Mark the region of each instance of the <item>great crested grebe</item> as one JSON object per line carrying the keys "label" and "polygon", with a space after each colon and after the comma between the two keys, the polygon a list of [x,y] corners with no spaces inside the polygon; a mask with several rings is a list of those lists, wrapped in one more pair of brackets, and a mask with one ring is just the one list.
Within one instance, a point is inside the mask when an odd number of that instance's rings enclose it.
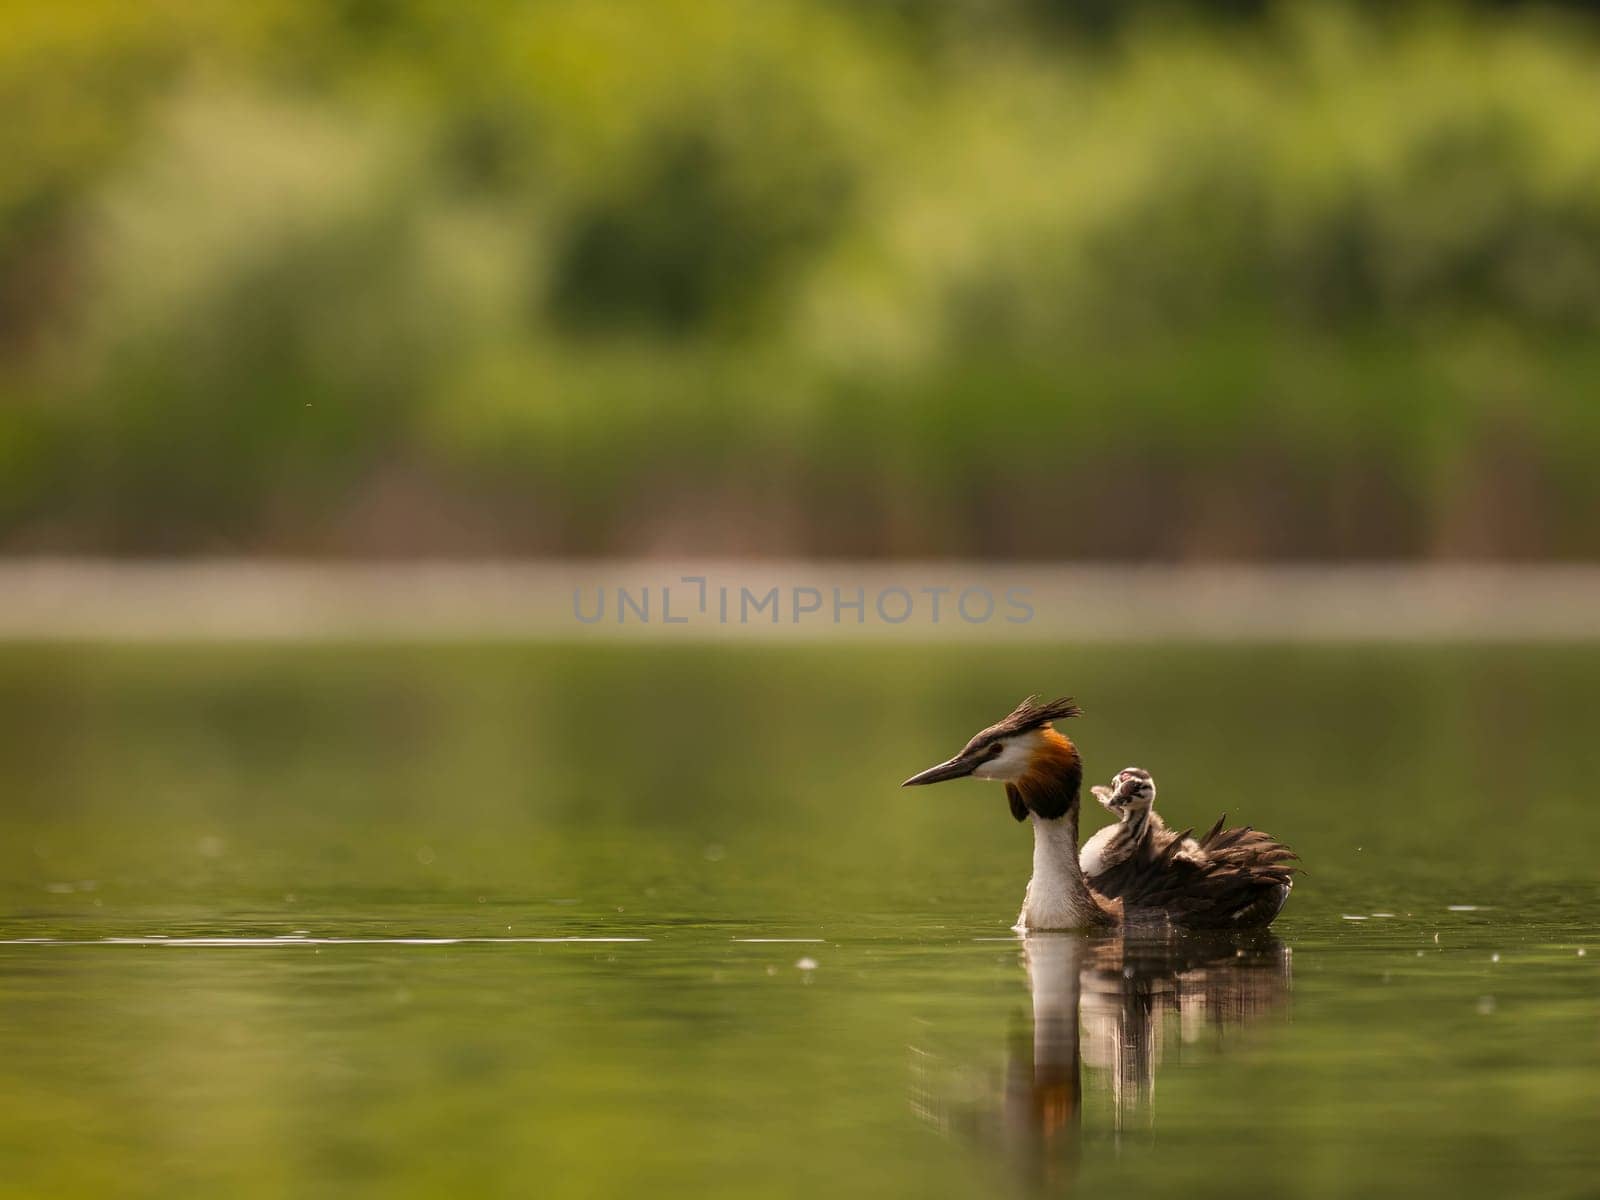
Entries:
{"label": "great crested grebe", "polygon": [[1077,748],[1050,723],[1082,714],[1070,697],[1042,704],[1031,696],[1001,721],[977,733],[959,754],[906,780],[902,786],[919,786],[968,776],[1004,782],[1012,816],[1032,823],[1034,834],[1033,871],[1017,926],[1019,930],[1066,930],[1142,924],[1205,928],[1250,928],[1268,925],[1281,909],[1292,885],[1294,853],[1267,835],[1246,828],[1223,830],[1221,820],[1197,844],[1197,853],[1187,852],[1182,837],[1174,837],[1158,850],[1147,836],[1127,859],[1088,882],[1079,863],[1078,824],[1082,767]]}

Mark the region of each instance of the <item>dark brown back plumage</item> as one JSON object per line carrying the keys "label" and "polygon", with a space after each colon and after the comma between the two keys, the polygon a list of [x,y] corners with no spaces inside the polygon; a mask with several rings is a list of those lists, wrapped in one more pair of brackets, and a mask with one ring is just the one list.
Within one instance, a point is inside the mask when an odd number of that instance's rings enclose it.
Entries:
{"label": "dark brown back plumage", "polygon": [[1183,853],[1189,830],[1166,840],[1146,839],[1138,853],[1094,878],[1093,886],[1102,896],[1123,901],[1125,920],[1135,924],[1143,918],[1164,919],[1189,928],[1249,928],[1267,925],[1277,914],[1288,895],[1298,856],[1271,836],[1248,827],[1224,829],[1225,815],[1198,841],[1199,853]]}

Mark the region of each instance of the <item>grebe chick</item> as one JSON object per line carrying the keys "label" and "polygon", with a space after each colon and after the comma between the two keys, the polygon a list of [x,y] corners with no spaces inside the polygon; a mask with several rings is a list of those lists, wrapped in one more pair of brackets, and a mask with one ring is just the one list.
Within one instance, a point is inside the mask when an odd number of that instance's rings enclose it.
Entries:
{"label": "grebe chick", "polygon": [[1128,768],[1114,776],[1110,787],[1095,785],[1089,791],[1117,822],[1099,830],[1084,843],[1079,854],[1080,871],[1089,880],[1130,858],[1149,834],[1155,794],[1153,780],[1140,768]]}
{"label": "grebe chick", "polygon": [[1105,872],[1122,865],[1148,844],[1151,852],[1163,852],[1174,842],[1180,843],[1176,853],[1198,862],[1203,852],[1189,830],[1172,831],[1153,809],[1157,791],[1150,773],[1140,767],[1128,767],[1113,777],[1112,787],[1094,786],[1090,790],[1102,806],[1117,819],[1117,823],[1101,829],[1084,844],[1079,856],[1080,869],[1092,887]]}
{"label": "grebe chick", "polygon": [[1146,836],[1139,852],[1105,873],[1100,883],[1087,882],[1079,862],[1078,829],[1082,767],[1078,749],[1051,722],[1081,716],[1081,710],[1070,697],[1044,703],[1030,696],[1007,717],[975,735],[957,756],[908,778],[902,786],[925,785],[969,776],[1003,782],[1013,818],[1031,823],[1034,836],[1033,870],[1016,928],[1026,931],[1101,928],[1123,924],[1173,925],[1191,928],[1247,928],[1267,925],[1279,912],[1291,886],[1294,853],[1272,838],[1249,829],[1223,830],[1221,821],[1200,841],[1198,859],[1176,837],[1157,853]]}

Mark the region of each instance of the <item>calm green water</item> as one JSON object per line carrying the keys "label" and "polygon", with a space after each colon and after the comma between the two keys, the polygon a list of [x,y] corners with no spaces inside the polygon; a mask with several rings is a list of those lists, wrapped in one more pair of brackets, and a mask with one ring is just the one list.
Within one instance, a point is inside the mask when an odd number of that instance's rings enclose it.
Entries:
{"label": "calm green water", "polygon": [[[696,1196],[1101,1194],[1591,1196],[1600,1185],[1600,815],[1591,784],[1600,772],[1600,649],[692,648],[497,646],[417,649],[10,649],[0,656],[0,1194],[8,1196]],[[1094,780],[1134,761],[1154,771],[1169,819],[1199,824],[1225,809],[1294,843],[1310,868],[1269,939],[1156,946],[1010,936],[1031,852],[996,785],[896,788],[1032,691],[1076,693],[1089,715],[1072,727]]]}

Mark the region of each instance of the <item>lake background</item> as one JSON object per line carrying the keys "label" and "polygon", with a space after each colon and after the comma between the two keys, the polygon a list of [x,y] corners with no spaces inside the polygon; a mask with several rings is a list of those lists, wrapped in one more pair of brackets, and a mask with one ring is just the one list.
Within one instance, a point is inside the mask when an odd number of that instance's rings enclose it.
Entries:
{"label": "lake background", "polygon": [[[238,0],[17,0],[0,7],[0,666],[0,1196],[453,1196],[1174,1194],[1592,1196],[1600,1173],[1600,877],[1594,866],[1600,653],[1600,5],[1588,1],[967,0]],[[1271,935],[1238,943],[1014,938],[1030,844],[993,787],[897,788],[1032,692],[1077,695],[1089,781],[1142,764],[1180,827],[1227,812],[1296,846],[1308,869]],[[731,623],[616,620],[618,603],[689,576],[781,595],[784,617]],[[863,619],[789,621],[793,586],[865,591]],[[987,588],[998,617],[932,621],[921,588]],[[919,614],[900,625],[875,605],[883,586],[907,586]],[[613,608],[594,626],[575,616],[605,590]]]}
{"label": "lake background", "polygon": [[[480,646],[24,647],[0,656],[7,800],[0,839],[0,1065],[7,1195],[614,1194],[645,1188],[683,1194],[794,1195],[824,1187],[947,1195],[1095,1186],[1153,1194],[1230,1194],[1241,1174],[1285,1194],[1582,1194],[1595,1170],[1592,1090],[1600,1062],[1600,899],[1589,849],[1600,828],[1588,789],[1600,750],[1586,733],[1600,695],[1600,653],[1592,646],[1387,648],[1170,645],[829,648],[498,644]],[[1038,1145],[1021,1135],[1005,1081],[1034,1060],[1029,981],[1013,934],[1031,846],[993,785],[901,792],[898,780],[955,748],[1038,679],[1075,690],[1089,711],[1074,727],[1094,780],[1136,761],[1154,771],[1169,820],[1199,824],[1226,810],[1293,843],[1309,868],[1275,927],[1285,979],[1258,1011],[1157,1011],[1153,1092],[1134,1097],[1106,1046],[1132,1044],[1085,1009],[1082,1099],[1075,1120]]]}

